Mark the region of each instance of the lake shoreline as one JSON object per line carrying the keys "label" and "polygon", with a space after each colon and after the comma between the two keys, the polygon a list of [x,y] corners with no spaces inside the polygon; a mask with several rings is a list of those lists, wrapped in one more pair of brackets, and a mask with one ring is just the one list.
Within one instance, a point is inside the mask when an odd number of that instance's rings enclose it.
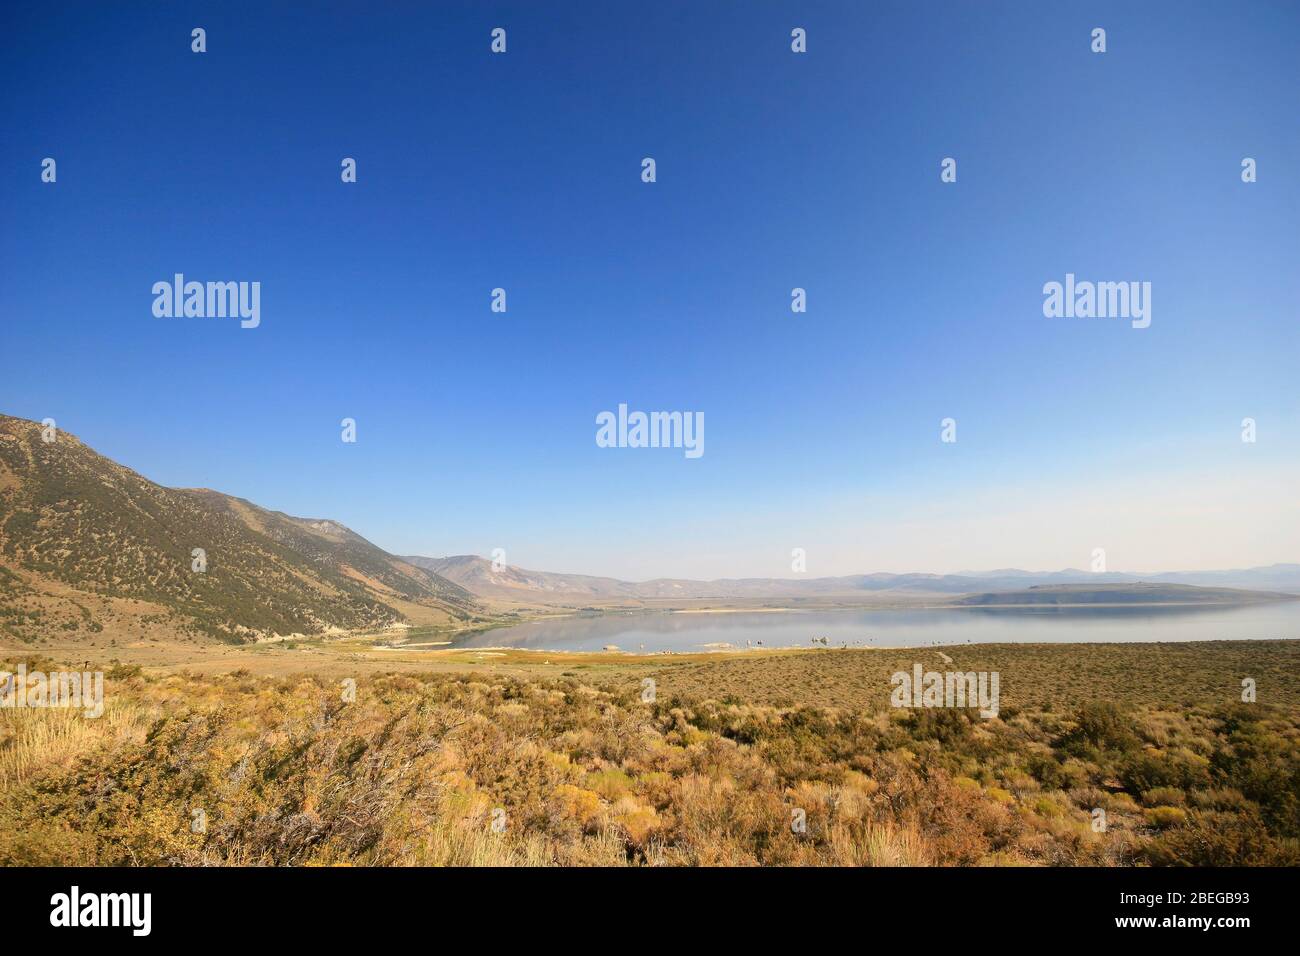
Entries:
{"label": "lake shoreline", "polygon": [[[892,648],[1008,643],[1118,643],[1300,637],[1300,602],[1225,603],[1221,602],[946,605],[902,608],[699,610],[575,615],[508,623],[442,636],[453,650],[522,649],[550,652],[661,654],[668,652],[707,654],[799,649]],[[953,615],[950,611],[983,612]]]}

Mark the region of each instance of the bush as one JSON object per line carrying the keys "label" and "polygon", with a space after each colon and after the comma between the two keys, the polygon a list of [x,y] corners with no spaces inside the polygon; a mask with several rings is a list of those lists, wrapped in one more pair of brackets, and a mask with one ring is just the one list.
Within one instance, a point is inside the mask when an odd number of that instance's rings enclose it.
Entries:
{"label": "bush", "polygon": [[1163,806],[1158,806],[1145,810],[1146,821],[1151,825],[1161,829],[1185,823],[1187,819],[1187,812],[1179,807]]}
{"label": "bush", "polygon": [[1075,713],[1076,728],[1061,741],[1062,745],[1072,752],[1094,748],[1101,750],[1130,751],[1140,746],[1140,742],[1133,729],[1133,721],[1114,703],[1107,701],[1099,701],[1082,705]]}
{"label": "bush", "polygon": [[1162,756],[1151,753],[1139,753],[1128,756],[1119,768],[1119,779],[1130,793],[1138,794],[1159,788],[1175,788],[1180,782],[1180,775],[1176,766]]}
{"label": "bush", "polygon": [[1183,790],[1173,787],[1158,787],[1141,793],[1141,802],[1148,807],[1180,807],[1184,805],[1186,798]]}
{"label": "bush", "polygon": [[1294,840],[1280,841],[1268,832],[1256,813],[1193,812],[1188,816],[1186,824],[1166,832],[1143,849],[1142,855],[1147,863],[1159,866],[1225,867],[1230,866],[1300,866],[1300,853]]}

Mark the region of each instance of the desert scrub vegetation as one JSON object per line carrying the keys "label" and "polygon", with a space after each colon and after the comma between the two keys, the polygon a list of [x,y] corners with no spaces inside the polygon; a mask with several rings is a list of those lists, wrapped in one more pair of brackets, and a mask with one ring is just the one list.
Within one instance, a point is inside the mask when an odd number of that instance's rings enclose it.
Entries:
{"label": "desert scrub vegetation", "polygon": [[1004,707],[1051,711],[1105,699],[1142,709],[1159,702],[1165,709],[1181,711],[1210,702],[1224,705],[1240,700],[1242,676],[1256,678],[1261,700],[1282,707],[1300,709],[1300,640],[1085,644],[986,644],[943,648],[955,661],[950,668],[933,648],[819,650],[794,654],[749,654],[704,661],[670,662],[650,673],[662,685],[685,695],[788,706],[799,703],[872,710],[887,706],[892,672],[909,671],[917,660],[936,670],[997,671],[1001,674],[1001,696]]}
{"label": "desert scrub vegetation", "polygon": [[[106,698],[103,714],[97,719],[86,720],[80,710],[63,708],[33,709],[0,708],[0,793],[8,792],[39,773],[70,767],[80,754],[108,747],[125,740],[140,740],[156,715],[149,712],[136,701],[129,698]],[[0,672],[12,672],[21,660],[29,672],[38,671],[45,673],[69,668],[50,659],[37,656],[28,656],[19,660],[0,660]],[[112,665],[105,674],[109,679],[122,680],[140,675],[139,667]]]}
{"label": "desert scrub vegetation", "polygon": [[[612,678],[606,683],[482,674],[391,674],[357,680],[355,701],[345,703],[338,683],[315,677],[153,675],[122,670],[105,689],[121,720],[64,742],[53,730],[35,730],[51,712],[12,711],[0,726],[0,795],[0,864],[194,865],[249,864],[302,865],[1251,865],[1300,863],[1300,724],[1295,711],[1267,705],[1166,708],[1095,702],[1050,711],[1024,705],[990,721],[951,710],[899,711],[760,703],[677,694],[642,704],[639,679]],[[1105,830],[1093,828],[1096,810],[1105,811]]]}

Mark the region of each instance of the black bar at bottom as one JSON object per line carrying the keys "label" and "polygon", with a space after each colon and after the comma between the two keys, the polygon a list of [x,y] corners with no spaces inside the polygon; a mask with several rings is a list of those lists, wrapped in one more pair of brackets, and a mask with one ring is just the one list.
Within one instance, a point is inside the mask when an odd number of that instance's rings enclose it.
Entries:
{"label": "black bar at bottom", "polygon": [[[1156,870],[1152,869],[709,869],[571,870],[297,869],[29,869],[0,870],[0,893],[10,940],[77,935],[79,943],[111,936],[128,945],[212,940],[374,945],[376,931],[489,933],[493,945],[512,938],[535,943],[546,937],[592,940],[592,933],[645,931],[647,945],[656,935],[689,932],[692,942],[710,936],[733,943],[749,938],[760,941],[775,928],[821,934],[841,929],[877,942],[1056,941],[1139,936],[1185,940],[1194,935],[1225,943],[1258,929],[1285,929],[1293,869]],[[118,926],[71,926],[72,922],[113,922]],[[144,896],[149,893],[146,936]]]}

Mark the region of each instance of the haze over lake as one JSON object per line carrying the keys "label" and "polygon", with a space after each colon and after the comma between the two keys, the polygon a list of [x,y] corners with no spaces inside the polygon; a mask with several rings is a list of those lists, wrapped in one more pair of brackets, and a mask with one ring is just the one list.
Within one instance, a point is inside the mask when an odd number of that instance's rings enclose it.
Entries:
{"label": "haze over lake", "polygon": [[458,647],[504,647],[562,651],[591,651],[614,645],[627,652],[694,652],[731,647],[810,647],[814,638],[826,638],[831,647],[898,647],[985,643],[1148,642],[1300,638],[1300,601],[1243,606],[1196,606],[979,608],[776,611],[709,613],[657,612],[609,614],[540,621],[477,633],[454,643]]}

